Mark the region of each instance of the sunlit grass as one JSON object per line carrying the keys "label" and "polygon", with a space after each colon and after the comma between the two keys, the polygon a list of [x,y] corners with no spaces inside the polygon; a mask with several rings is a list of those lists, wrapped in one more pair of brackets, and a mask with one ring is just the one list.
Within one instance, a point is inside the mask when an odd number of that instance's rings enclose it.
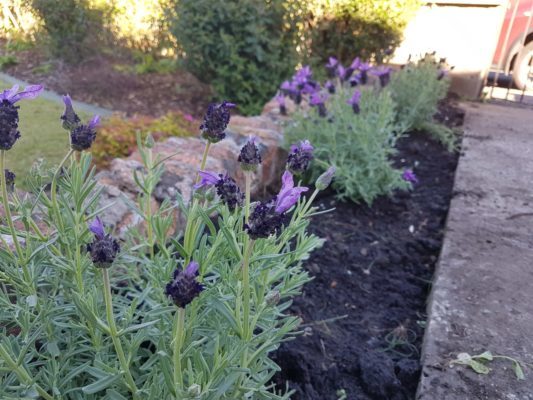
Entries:
{"label": "sunlit grass", "polygon": [[[61,103],[43,99],[36,99],[32,100],[23,100],[17,103],[20,107],[19,114],[20,118],[19,129],[21,133],[21,137],[7,154],[7,167],[17,175],[17,182],[21,185],[32,164],[39,159],[43,159],[51,165],[57,164],[64,156],[68,150],[69,140],[68,132],[62,129],[60,119],[63,109]],[[0,90],[12,86],[0,81]],[[83,113],[79,113],[83,121],[89,117]]]}

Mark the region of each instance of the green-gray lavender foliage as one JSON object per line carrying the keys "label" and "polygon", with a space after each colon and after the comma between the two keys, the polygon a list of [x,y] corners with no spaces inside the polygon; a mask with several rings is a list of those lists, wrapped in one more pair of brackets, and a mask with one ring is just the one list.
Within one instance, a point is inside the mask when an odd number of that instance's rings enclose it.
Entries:
{"label": "green-gray lavender foliage", "polygon": [[379,195],[388,194],[396,189],[407,189],[410,185],[401,178],[402,171],[393,167],[391,157],[395,152],[395,145],[399,135],[395,129],[395,105],[389,93],[369,87],[361,88],[360,112],[356,115],[351,106],[346,103],[354,90],[337,85],[337,92],[329,98],[327,103],[328,117],[320,117],[314,109],[297,111],[285,129],[286,144],[309,138],[315,149],[315,161],[312,167],[310,176],[306,177],[310,182],[332,165],[337,168],[333,185],[339,198],[365,202],[370,205]]}
{"label": "green-gray lavender foliage", "polygon": [[450,80],[443,69],[445,66],[443,62],[437,62],[434,55],[428,54],[416,62],[409,62],[403,69],[393,73],[388,88],[393,99],[396,103],[398,130],[404,132],[419,130],[428,132],[451,150],[456,146],[456,135],[454,131],[442,124],[436,122],[433,117],[437,111],[439,101],[446,97],[450,84]]}
{"label": "green-gray lavender foliage", "polygon": [[[98,208],[101,187],[96,183],[90,155],[84,152],[77,157],[70,153],[53,174],[34,168],[30,180],[31,194],[21,198],[15,193],[2,198],[3,204],[9,203],[16,223],[15,233],[21,246],[14,251],[4,239],[0,247],[0,399],[28,398],[52,400],[197,399],[289,399],[286,388],[274,387],[270,380],[279,368],[269,357],[282,341],[292,338],[300,320],[286,312],[291,300],[310,278],[300,265],[323,240],[306,232],[310,217],[316,210],[310,205],[314,196],[297,204],[288,224],[279,235],[251,241],[243,228],[245,207],[233,211],[210,197],[196,197],[189,202],[179,197],[165,201],[157,211],[151,210],[151,196],[164,170],[164,165],[152,152],[151,143],[139,144],[144,170],[134,174],[140,193],[136,201],[128,200],[131,207],[145,222],[145,228],[130,230],[121,244],[122,249],[111,268],[95,268],[85,248],[93,236],[86,225],[104,210]],[[177,267],[182,268],[193,260],[200,264],[199,279],[206,288],[187,308],[177,308],[165,295],[165,287]],[[172,234],[177,217],[187,220],[186,229]],[[11,230],[2,223],[0,229],[3,238],[9,237]],[[2,152],[2,170],[6,152]]]}

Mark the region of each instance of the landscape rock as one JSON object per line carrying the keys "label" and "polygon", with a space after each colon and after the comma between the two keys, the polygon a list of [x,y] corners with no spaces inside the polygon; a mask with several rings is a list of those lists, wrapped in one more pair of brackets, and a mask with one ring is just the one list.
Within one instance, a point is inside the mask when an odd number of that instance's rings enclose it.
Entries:
{"label": "landscape rock", "polygon": [[[270,190],[279,188],[281,176],[288,153],[282,148],[283,136],[279,121],[268,114],[250,117],[233,116],[227,129],[227,138],[211,146],[204,170],[220,173],[225,173],[234,178],[243,190],[245,178],[237,160],[241,148],[251,136],[255,136],[260,150],[262,161],[252,179],[252,195],[262,197]],[[174,201],[179,193],[186,203],[191,199],[193,186],[196,181],[206,142],[198,137],[173,137],[155,144],[152,150],[155,160],[163,160],[165,170],[153,194],[153,201],[156,206],[165,200]],[[134,201],[140,192],[133,177],[133,171],[144,172],[140,153],[136,150],[127,159],[114,159],[108,169],[97,174],[96,178],[102,189],[99,207],[110,206],[101,215],[106,224],[115,228],[122,234],[128,229],[142,222],[142,218],[128,206],[128,200]]]}

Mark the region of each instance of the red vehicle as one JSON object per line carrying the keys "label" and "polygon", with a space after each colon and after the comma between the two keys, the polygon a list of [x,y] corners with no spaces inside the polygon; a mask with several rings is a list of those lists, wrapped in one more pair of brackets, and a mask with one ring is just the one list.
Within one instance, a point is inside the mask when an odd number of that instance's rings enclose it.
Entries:
{"label": "red vehicle", "polygon": [[525,87],[529,89],[533,89],[533,20],[532,16],[533,10],[533,0],[509,0],[506,15],[503,24],[493,60],[493,68],[506,74],[512,74],[513,81],[518,88],[522,89]]}

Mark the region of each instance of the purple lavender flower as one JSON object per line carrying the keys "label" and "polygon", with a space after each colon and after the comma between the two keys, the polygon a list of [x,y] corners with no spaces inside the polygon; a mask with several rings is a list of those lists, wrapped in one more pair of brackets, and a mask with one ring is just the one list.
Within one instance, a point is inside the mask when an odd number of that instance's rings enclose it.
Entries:
{"label": "purple lavender flower", "polygon": [[94,238],[93,242],[87,245],[87,251],[89,252],[94,265],[98,268],[110,268],[120,250],[119,242],[108,234],[106,235],[103,223],[98,216],[89,224],[89,230],[94,234]]}
{"label": "purple lavender flower", "polygon": [[15,143],[21,136],[18,128],[19,116],[18,111],[19,107],[14,104],[23,99],[32,99],[38,96],[43,89],[43,85],[31,85],[26,87],[22,92],[18,92],[19,85],[15,85],[10,89],[4,90],[0,95],[0,150],[10,150]]}
{"label": "purple lavender flower", "polygon": [[336,170],[336,168],[332,166],[330,166],[325,172],[318,177],[315,183],[315,185],[316,189],[321,190],[325,190],[331,183],[335,174]]}
{"label": "purple lavender flower", "polygon": [[361,93],[359,90],[355,90],[354,94],[352,96],[347,102],[348,105],[352,106],[352,108],[355,114],[358,114],[360,111],[360,105]]}
{"label": "purple lavender flower", "polygon": [[353,76],[349,79],[350,86],[353,87],[354,87],[360,84],[360,79],[361,81],[360,75],[361,73],[358,74]]}
{"label": "purple lavender flower", "polygon": [[96,137],[96,129],[100,122],[100,117],[96,114],[89,122],[88,124],[79,124],[71,130],[70,135],[71,148],[76,151],[81,151],[89,149],[94,141]]}
{"label": "purple lavender flower", "polygon": [[170,298],[177,307],[184,308],[189,304],[204,290],[204,286],[196,280],[199,274],[199,264],[192,260],[185,269],[177,268],[174,272],[171,281],[166,285],[165,292],[166,296]]}
{"label": "purple lavender flower", "polygon": [[230,120],[230,110],[237,106],[236,105],[225,100],[221,103],[211,103],[208,107],[208,109],[204,117],[203,122],[200,127],[202,137],[212,143],[216,143],[224,139],[226,135],[225,130]]}
{"label": "purple lavender flower", "polygon": [[279,109],[281,115],[286,116],[287,114],[287,110],[286,105],[285,98],[286,97],[281,94],[280,94],[275,97],[276,102],[278,103]]}
{"label": "purple lavender flower", "polygon": [[328,76],[331,78],[335,77],[337,67],[339,63],[337,59],[334,57],[329,57],[328,62],[325,66],[326,69],[328,73]]}
{"label": "purple lavender flower", "polygon": [[294,81],[297,82],[302,82],[304,83],[310,80],[312,76],[312,71],[309,65],[305,66],[304,66],[298,70],[294,76]]}
{"label": "purple lavender flower", "polygon": [[306,141],[302,141],[297,145],[293,145],[291,146],[287,161],[287,169],[292,173],[296,175],[302,174],[309,168],[310,164],[313,159],[313,147],[308,140],[304,140]]}
{"label": "purple lavender flower", "polygon": [[257,165],[261,163],[261,156],[258,148],[256,144],[256,138],[252,135],[247,142],[242,148],[238,157],[238,161],[241,165],[241,168],[245,171],[254,171],[257,169]]}
{"label": "purple lavender flower", "polygon": [[328,80],[324,85],[327,90],[330,94],[334,94],[336,92],[336,88],[334,84],[330,81]]}
{"label": "purple lavender flower", "polygon": [[291,173],[286,171],[282,178],[282,188],[277,196],[267,202],[260,202],[255,205],[249,219],[249,221],[245,228],[251,239],[268,238],[270,235],[279,233],[287,219],[285,212],[290,209],[297,202],[301,194],[309,189],[305,187],[294,187],[294,181]]}
{"label": "purple lavender flower", "polygon": [[282,187],[276,198],[275,209],[276,213],[280,214],[285,212],[289,209],[296,204],[302,193],[308,191],[308,187],[294,187],[294,182],[293,175],[289,171],[285,171],[282,177]]}
{"label": "purple lavender flower", "polygon": [[406,169],[403,173],[402,175],[402,179],[407,182],[412,183],[418,183],[418,179],[414,172],[410,169]]}
{"label": "purple lavender flower", "polygon": [[355,57],[350,66],[351,69],[355,71],[355,70],[359,70],[360,67],[362,63],[359,57]]}
{"label": "purple lavender flower", "polygon": [[10,193],[14,192],[15,182],[16,177],[15,173],[14,173],[8,169],[6,169],[4,170],[6,185],[7,191]]}
{"label": "purple lavender flower", "polygon": [[360,71],[358,75],[359,80],[360,84],[366,84],[368,81],[368,72],[372,70],[372,66],[369,63],[365,62],[364,63],[360,63],[358,70]]}
{"label": "purple lavender flower", "polygon": [[329,97],[327,96],[329,95],[317,92],[311,96],[310,101],[309,103],[311,107],[317,107],[319,116],[322,117],[326,117],[327,115],[327,111],[325,103]]}
{"label": "purple lavender flower", "polygon": [[65,106],[65,110],[63,114],[62,114],[60,118],[63,122],[62,121],[62,125],[65,130],[71,131],[77,127],[78,127],[81,122],[79,117],[74,110],[72,104],[72,100],[68,94],[62,97]]}
{"label": "purple lavender flower", "polygon": [[380,82],[381,87],[385,87],[390,81],[390,77],[392,69],[389,67],[384,66],[380,66],[374,69],[373,68],[372,74],[378,77]]}
{"label": "purple lavender flower", "polygon": [[201,178],[200,182],[193,187],[196,189],[207,186],[215,186],[218,195],[224,203],[228,206],[230,210],[234,210],[238,206],[242,206],[244,199],[244,195],[236,183],[235,180],[227,175],[219,174],[207,171],[198,171]]}

